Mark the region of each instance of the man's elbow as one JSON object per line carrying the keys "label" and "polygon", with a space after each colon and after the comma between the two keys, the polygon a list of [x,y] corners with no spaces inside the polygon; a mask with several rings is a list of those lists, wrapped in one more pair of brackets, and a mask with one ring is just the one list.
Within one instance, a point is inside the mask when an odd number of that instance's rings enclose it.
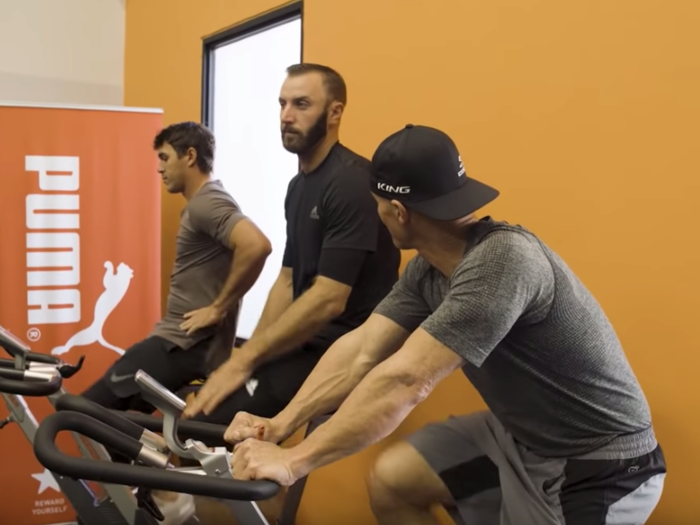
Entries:
{"label": "man's elbow", "polygon": [[309,291],[309,298],[313,297],[314,309],[320,314],[324,321],[330,321],[342,315],[346,308],[347,302],[352,291],[352,287],[338,281],[322,276],[317,276],[313,285]]}
{"label": "man's elbow", "polygon": [[330,320],[334,319],[342,315],[345,310],[347,299],[341,296],[334,295],[328,297],[323,301],[322,308],[324,318]]}
{"label": "man's elbow", "polygon": [[414,371],[406,371],[396,375],[396,379],[406,389],[406,395],[414,406],[420,404],[428,398],[434,387],[434,383]]}
{"label": "man's elbow", "polygon": [[419,405],[428,398],[434,387],[434,383],[415,370],[407,370],[402,367],[398,368],[391,361],[386,361],[376,367],[376,372],[390,388],[398,402],[403,405],[413,407]]}
{"label": "man's elbow", "polygon": [[347,304],[347,297],[341,297],[336,300],[333,304],[333,313],[336,317],[341,315],[345,312]]}
{"label": "man's elbow", "polygon": [[259,263],[264,263],[272,252],[272,244],[266,236],[261,236],[251,243],[246,251],[249,258]]}
{"label": "man's elbow", "polygon": [[266,237],[263,237],[258,243],[258,255],[265,261],[271,254],[273,250],[270,240]]}
{"label": "man's elbow", "polygon": [[349,292],[342,290],[335,290],[332,292],[323,293],[323,299],[321,302],[321,308],[323,312],[323,317],[328,320],[334,319],[342,315],[346,308]]}

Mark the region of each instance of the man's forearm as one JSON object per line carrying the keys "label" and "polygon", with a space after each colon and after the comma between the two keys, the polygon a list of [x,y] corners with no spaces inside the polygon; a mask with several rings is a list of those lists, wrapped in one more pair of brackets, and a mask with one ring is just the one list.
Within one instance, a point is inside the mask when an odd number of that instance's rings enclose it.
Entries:
{"label": "man's forearm", "polygon": [[323,296],[323,292],[312,287],[288,307],[277,320],[263,330],[258,331],[257,337],[253,337],[240,349],[239,356],[257,366],[292,351],[311,339],[325,325],[338,314],[337,303],[328,300]]}
{"label": "man's forearm", "polygon": [[228,311],[233,305],[237,304],[240,300],[256,282],[264,266],[269,253],[260,249],[251,249],[247,250],[237,250],[232,263],[231,270],[218,296],[215,300],[212,305],[222,311]]}
{"label": "man's forearm", "polygon": [[256,337],[274,323],[292,303],[293,297],[292,283],[282,278],[278,278],[271,288],[261,316],[251,337],[251,339]]}
{"label": "man's forearm", "polygon": [[274,426],[284,430],[285,438],[316,417],[336,410],[376,363],[362,356],[362,329],[361,327],[337,340],[325,353],[297,393],[284,410],[274,417]]}
{"label": "man's forearm", "polygon": [[388,372],[387,367],[380,365],[369,373],[345,401],[329,421],[322,425],[293,450],[292,467],[296,476],[303,476],[314,470],[353,454],[379,441],[393,432],[417,404],[425,398],[426,392],[413,383],[410,374],[403,377]]}

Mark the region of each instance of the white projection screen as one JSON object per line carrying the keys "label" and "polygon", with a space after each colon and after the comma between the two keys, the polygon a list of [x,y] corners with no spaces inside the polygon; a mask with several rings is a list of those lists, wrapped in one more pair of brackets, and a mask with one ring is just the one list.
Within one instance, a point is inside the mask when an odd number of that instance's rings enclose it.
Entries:
{"label": "white projection screen", "polygon": [[241,207],[243,211],[270,239],[273,250],[259,279],[245,297],[239,319],[238,338],[248,339],[252,334],[263,309],[269,291],[279,273],[286,239],[286,224],[284,214],[284,200],[289,181],[298,171],[298,158],[284,149],[281,143],[278,99],[287,66],[301,62],[302,46],[302,25],[300,17],[295,17],[230,42],[218,45],[211,52],[209,60],[212,67],[210,93],[210,125],[216,137],[217,147],[214,168],[214,177],[220,180]]}

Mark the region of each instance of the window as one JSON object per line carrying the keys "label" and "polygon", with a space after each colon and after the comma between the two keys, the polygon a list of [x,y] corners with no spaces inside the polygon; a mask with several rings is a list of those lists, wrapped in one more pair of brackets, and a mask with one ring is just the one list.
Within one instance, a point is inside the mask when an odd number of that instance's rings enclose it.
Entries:
{"label": "window", "polygon": [[286,236],[286,223],[284,213],[284,200],[289,181],[298,171],[298,158],[283,148],[280,133],[278,96],[288,66],[302,61],[302,26],[300,5],[293,4],[204,41],[203,122],[215,132],[217,147],[213,176],[220,180],[241,207],[243,212],[270,238],[273,250],[259,279],[245,297],[239,318],[238,337],[246,340],[251,336],[263,309],[269,291],[280,271]]}

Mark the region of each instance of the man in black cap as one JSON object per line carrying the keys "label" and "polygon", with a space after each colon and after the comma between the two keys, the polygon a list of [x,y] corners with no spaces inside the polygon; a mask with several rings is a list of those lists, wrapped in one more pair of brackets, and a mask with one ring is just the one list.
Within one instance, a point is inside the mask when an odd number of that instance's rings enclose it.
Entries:
{"label": "man in black cap", "polygon": [[[436,524],[431,509],[443,504],[460,523],[486,525],[643,525],[659,501],[666,472],[665,459],[654,434],[648,403],[610,323],[597,301],[562,259],[529,230],[487,217],[478,220],[473,213],[497,197],[498,191],[467,176],[455,143],[444,133],[432,128],[410,125],[386,139],[373,156],[371,184],[380,215],[398,247],[418,250],[392,291],[363,325],[337,342],[324,356],[290,404],[272,420],[241,413],[228,429],[227,438],[233,442],[245,439],[233,453],[234,476],[244,479],[267,478],[288,485],[313,470],[361,450],[389,435],[440,381],[459,367],[481,395],[489,410],[456,417],[425,427],[381,454],[369,480],[370,503],[380,525]],[[299,445],[285,450],[274,445],[314,417],[337,409],[336,413]],[[263,424],[267,443],[248,439]]]}

